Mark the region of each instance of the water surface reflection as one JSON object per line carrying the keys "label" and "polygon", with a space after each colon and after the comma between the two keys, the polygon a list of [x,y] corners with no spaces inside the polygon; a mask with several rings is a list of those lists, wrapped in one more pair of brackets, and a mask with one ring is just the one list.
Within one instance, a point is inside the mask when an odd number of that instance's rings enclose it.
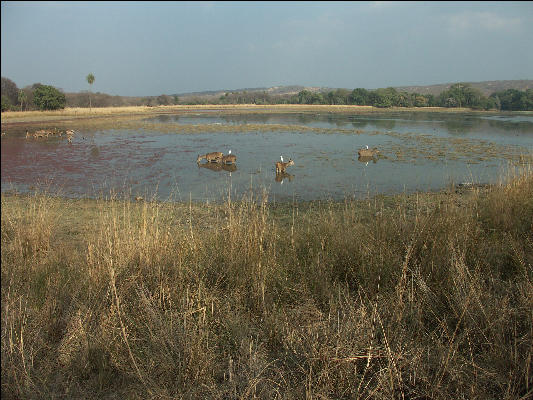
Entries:
{"label": "water surface reflection", "polygon": [[[95,196],[100,191],[118,187],[130,190],[133,196],[149,197],[154,194],[163,199],[171,197],[175,200],[222,200],[230,191],[237,199],[252,190],[267,190],[271,201],[299,199],[306,200],[329,198],[340,199],[346,196],[360,197],[375,192],[394,192],[441,189],[451,182],[496,182],[509,163],[530,161],[533,147],[533,115],[502,115],[427,113],[391,113],[354,115],[332,114],[252,114],[228,115],[199,113],[199,115],[162,115],[145,119],[139,129],[81,129],[70,145],[58,138],[25,139],[25,129],[12,128],[2,139],[1,150],[2,192],[13,188],[23,191],[44,182],[62,190],[66,196]],[[230,148],[239,154],[238,164],[196,163],[197,155],[217,150],[227,155]],[[290,173],[275,174],[275,164],[280,154],[295,161]],[[380,148],[380,157],[358,157],[357,150],[367,146]],[[197,126],[197,130],[184,133],[184,129],[163,130],[161,126]],[[233,130],[223,129],[229,126],[240,128]],[[276,125],[278,129],[267,129],[271,125]]]}

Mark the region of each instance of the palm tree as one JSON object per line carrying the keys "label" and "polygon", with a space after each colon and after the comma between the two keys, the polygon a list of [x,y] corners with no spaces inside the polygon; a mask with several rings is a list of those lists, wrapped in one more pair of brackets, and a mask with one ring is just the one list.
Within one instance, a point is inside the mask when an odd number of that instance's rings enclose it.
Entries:
{"label": "palm tree", "polygon": [[23,103],[26,102],[27,102],[27,95],[23,90],[19,90],[18,96],[18,100],[21,105],[21,112],[23,108]]}
{"label": "palm tree", "polygon": [[[94,75],[91,73],[87,75],[86,79],[90,86],[91,85],[92,85],[95,79]],[[92,110],[91,97],[91,93],[89,90],[89,98],[90,106],[90,110]]]}

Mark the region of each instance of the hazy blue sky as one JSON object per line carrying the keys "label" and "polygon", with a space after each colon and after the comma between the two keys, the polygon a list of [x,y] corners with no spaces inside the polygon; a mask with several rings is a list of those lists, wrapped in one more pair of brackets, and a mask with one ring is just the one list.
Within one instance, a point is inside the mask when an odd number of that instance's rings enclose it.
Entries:
{"label": "hazy blue sky", "polygon": [[417,2],[409,3],[387,2],[95,2],[1,2],[1,75],[14,81],[19,88],[38,82],[60,88],[69,93],[90,89],[85,77],[92,72],[96,78],[91,90],[115,95],[144,96],[210,90],[296,85],[371,89],[392,86],[421,85],[466,81],[533,79],[533,2]]}

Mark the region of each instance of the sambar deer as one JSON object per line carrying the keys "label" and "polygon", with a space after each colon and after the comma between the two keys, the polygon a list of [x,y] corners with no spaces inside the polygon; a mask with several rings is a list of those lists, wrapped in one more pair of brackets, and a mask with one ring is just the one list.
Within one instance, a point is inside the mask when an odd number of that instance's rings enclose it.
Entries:
{"label": "sambar deer", "polygon": [[225,164],[235,164],[236,162],[236,156],[233,154],[231,154],[231,150],[229,150],[229,154],[225,156],[222,157],[222,163]]}
{"label": "sambar deer", "polygon": [[197,162],[199,164],[202,159],[206,159],[208,163],[209,162],[220,162],[223,156],[223,153],[221,152],[213,152],[202,155],[198,155]]}
{"label": "sambar deer", "polygon": [[283,173],[285,172],[287,167],[290,166],[294,165],[294,161],[291,159],[290,158],[288,162],[276,162],[275,167],[276,165],[276,173]]}
{"label": "sambar deer", "polygon": [[373,149],[369,149],[367,145],[366,148],[363,148],[358,151],[358,156],[361,157],[371,157],[376,156],[379,152],[379,151],[375,146]]}

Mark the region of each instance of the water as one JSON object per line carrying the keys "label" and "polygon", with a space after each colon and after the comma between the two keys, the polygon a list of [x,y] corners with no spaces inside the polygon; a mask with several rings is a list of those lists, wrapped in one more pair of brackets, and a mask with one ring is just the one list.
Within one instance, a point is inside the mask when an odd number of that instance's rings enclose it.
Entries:
{"label": "water", "polygon": [[[509,163],[531,162],[533,151],[533,116],[505,114],[399,113],[377,113],[358,115],[330,114],[238,114],[230,115],[211,112],[182,115],[163,115],[147,118],[134,129],[99,129],[79,128],[71,145],[63,137],[51,137],[43,139],[25,138],[26,128],[3,128],[7,133],[1,141],[1,191],[16,189],[22,192],[45,187],[69,197],[93,197],[113,190],[139,196],[182,201],[218,201],[230,195],[237,200],[251,191],[267,190],[270,201],[360,198],[369,194],[406,192],[441,189],[452,183],[470,182],[483,183],[496,183]],[[229,152],[237,156],[237,165],[229,167],[197,165],[196,159],[199,154],[215,151]],[[380,155],[374,159],[358,160],[357,149],[368,146],[380,149]],[[287,175],[275,175],[275,164],[282,155],[286,162],[292,157],[296,165],[287,168]],[[32,125],[30,132],[41,128]]]}

